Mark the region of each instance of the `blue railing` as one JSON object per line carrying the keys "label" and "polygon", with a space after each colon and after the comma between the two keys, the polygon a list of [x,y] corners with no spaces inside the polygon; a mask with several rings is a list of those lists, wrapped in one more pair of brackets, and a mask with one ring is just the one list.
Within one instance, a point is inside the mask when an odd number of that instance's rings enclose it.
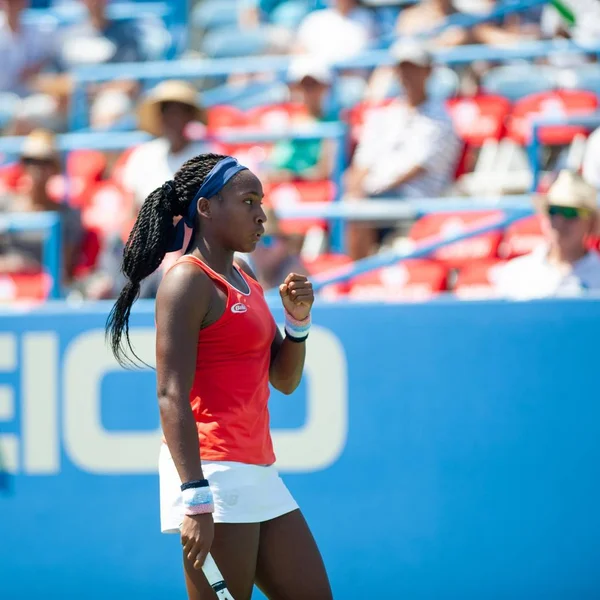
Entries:
{"label": "blue railing", "polygon": [[[134,20],[145,15],[151,15],[163,19],[169,17],[174,11],[174,7],[166,2],[119,2],[107,4],[107,17],[112,20]],[[23,15],[24,22],[29,23],[43,22],[52,19],[59,25],[68,25],[81,22],[86,17],[87,11],[83,4],[78,3],[59,6],[54,6],[47,8],[28,8]]]}
{"label": "blue railing", "polygon": [[42,266],[44,270],[53,279],[49,295],[53,299],[61,298],[62,267],[61,244],[61,222],[60,215],[54,211],[45,213],[13,213],[0,215],[0,232],[4,234],[31,231],[40,231],[44,233],[43,257]]}
{"label": "blue railing", "polygon": [[533,119],[531,127],[531,135],[528,147],[528,155],[533,174],[531,190],[536,191],[539,184],[541,167],[540,164],[540,150],[541,146],[540,141],[540,128],[547,126],[559,126],[566,125],[581,126],[591,130],[600,126],[600,112],[591,114],[587,114],[551,117],[540,117]]}
{"label": "blue railing", "polygon": [[[191,59],[174,62],[166,61],[157,61],[145,63],[127,63],[77,68],[74,72],[74,90],[71,104],[70,127],[74,130],[81,129],[87,126],[88,103],[85,87],[87,83],[132,79],[143,81],[170,79],[188,79],[268,72],[282,74],[286,72],[290,63],[290,57],[270,56],[215,59]],[[468,45],[450,49],[437,50],[433,52],[436,63],[448,65],[459,65],[481,60],[493,62],[500,62],[517,59],[532,59],[549,56],[554,53],[586,53],[600,56],[600,42],[593,45],[581,45],[568,40],[522,42],[512,47]],[[373,50],[334,65],[334,71],[371,68],[393,64],[393,60],[387,50]]]}
{"label": "blue railing", "polygon": [[[533,210],[529,196],[504,197],[504,202],[490,203],[488,199],[474,199],[469,203],[456,199],[447,198],[427,200],[422,203],[416,202],[407,207],[401,206],[402,202],[395,201],[395,206],[388,205],[387,212],[383,205],[374,207],[372,214],[367,207],[358,215],[354,210],[356,204],[345,205],[329,205],[329,211],[324,205],[312,210],[307,206],[307,210],[295,211],[289,208],[283,208],[277,215],[286,218],[301,216],[334,216],[357,220],[375,220],[417,217],[428,212],[500,209],[504,212],[504,216],[482,216],[480,220],[455,233],[434,235],[419,242],[408,241],[401,247],[392,249],[321,274],[311,281],[316,292],[327,285],[347,281],[361,274],[396,264],[405,260],[429,256],[442,247],[493,231],[502,230],[512,223],[532,214]],[[271,291],[268,295],[276,295],[276,291]]]}

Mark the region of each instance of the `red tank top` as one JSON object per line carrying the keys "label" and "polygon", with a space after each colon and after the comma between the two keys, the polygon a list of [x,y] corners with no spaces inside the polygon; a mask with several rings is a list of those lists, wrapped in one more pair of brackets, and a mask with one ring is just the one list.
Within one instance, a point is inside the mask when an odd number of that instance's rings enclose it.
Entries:
{"label": "red tank top", "polygon": [[203,270],[228,295],[225,310],[219,320],[199,331],[196,369],[190,396],[190,400],[199,435],[201,459],[206,460],[231,461],[269,466],[275,459],[270,432],[268,407],[270,351],[276,330],[276,325],[265,300],[262,288],[256,281],[238,269],[249,289],[249,293],[238,290],[195,256],[186,255],[176,261],[193,263]]}

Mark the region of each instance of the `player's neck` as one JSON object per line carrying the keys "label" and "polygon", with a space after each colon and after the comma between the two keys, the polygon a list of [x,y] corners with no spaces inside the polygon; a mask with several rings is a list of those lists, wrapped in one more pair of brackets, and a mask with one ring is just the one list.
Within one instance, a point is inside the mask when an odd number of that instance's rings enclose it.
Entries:
{"label": "player's neck", "polygon": [[219,245],[211,242],[211,240],[205,236],[203,236],[194,241],[192,254],[198,257],[214,271],[225,276],[229,276],[233,271],[233,264],[234,252],[226,249]]}

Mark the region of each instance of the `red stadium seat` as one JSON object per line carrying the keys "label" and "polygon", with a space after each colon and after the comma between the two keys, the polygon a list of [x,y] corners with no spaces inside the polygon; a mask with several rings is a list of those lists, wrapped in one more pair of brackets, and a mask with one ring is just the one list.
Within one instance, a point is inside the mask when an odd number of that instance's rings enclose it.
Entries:
{"label": "red stadium seat", "polygon": [[[309,275],[314,276],[326,273],[329,275],[339,274],[353,262],[351,258],[344,254],[327,253],[321,255],[310,261],[305,259],[303,261],[308,271]],[[318,293],[325,298],[330,299],[338,298],[346,294],[348,289],[348,282],[341,282],[323,287]]]}
{"label": "red stadium seat", "polygon": [[590,236],[587,241],[586,245],[589,250],[593,250],[600,253],[600,236]]}
{"label": "red stadium seat", "polygon": [[112,181],[105,181],[99,183],[94,189],[85,207],[82,212],[82,220],[85,227],[91,229],[107,234],[120,231],[125,221],[128,220],[132,212],[132,201],[131,197]]}
{"label": "red stadium seat", "polygon": [[48,274],[41,272],[26,273],[0,274],[0,302],[25,301],[37,303],[45,301],[48,297],[52,283],[52,279]]}
{"label": "red stadium seat", "polygon": [[264,131],[284,130],[293,127],[296,122],[304,120],[309,116],[305,105],[294,103],[279,104],[255,107],[246,114],[247,123],[250,128],[257,129]]}
{"label": "red stadium seat", "polygon": [[[577,90],[560,90],[530,95],[516,102],[508,122],[507,135],[520,146],[528,143],[531,133],[531,121],[542,116],[555,117],[592,113],[598,108],[598,97],[592,92]],[[539,132],[540,142],[545,145],[565,145],[570,143],[577,134],[587,134],[587,128],[576,126],[557,125],[542,127]]]}
{"label": "red stadium seat", "polygon": [[227,105],[219,105],[208,108],[208,117],[207,130],[211,133],[217,133],[221,131],[225,131],[231,129],[238,129],[247,125],[246,117],[242,111],[236,107]]}
{"label": "red stadium seat", "polygon": [[[280,207],[287,205],[304,202],[328,202],[333,201],[336,191],[336,186],[331,180],[324,180],[322,181],[300,181],[275,185],[270,190],[268,194],[268,202],[276,211]],[[304,234],[311,228],[316,226],[326,230],[328,221],[321,219],[280,219],[279,225],[283,231],[289,234]]]}
{"label": "red stadium seat", "polygon": [[544,238],[541,227],[541,223],[539,215],[533,215],[511,224],[507,229],[499,251],[500,255],[504,258],[511,259],[531,252],[535,247],[544,242]]}
{"label": "red stadium seat", "polygon": [[74,274],[75,278],[79,278],[87,276],[96,268],[102,247],[101,236],[99,232],[94,229],[85,229],[84,232],[79,254],[78,262],[74,270]]}
{"label": "red stadium seat", "polygon": [[79,177],[89,182],[95,182],[101,180],[107,165],[107,160],[105,156],[102,152],[95,150],[73,150],[67,155],[66,164],[66,172],[69,177]]}
{"label": "red stadium seat", "polygon": [[[467,228],[476,226],[477,223],[483,223],[495,218],[501,218],[503,213],[499,211],[483,211],[462,212],[450,213],[433,213],[420,218],[412,227],[410,233],[411,239],[417,242],[422,241],[428,238],[455,234]],[[459,268],[470,261],[497,258],[498,250],[502,237],[502,231],[493,231],[442,247],[433,254],[432,258],[444,262],[448,267]]]}
{"label": "red stadium seat", "polygon": [[446,105],[452,119],[456,132],[466,144],[472,147],[481,147],[486,140],[491,139],[500,140],[504,133],[505,123],[510,111],[510,102],[504,97],[491,95],[487,96],[483,95],[477,97],[449,99]]}
{"label": "red stadium seat", "polygon": [[16,190],[22,177],[23,177],[24,173],[22,165],[18,162],[0,165],[0,193],[4,193]]}
{"label": "red stadium seat", "polygon": [[462,299],[482,299],[494,297],[495,294],[493,282],[493,274],[495,269],[504,264],[504,261],[481,261],[479,262],[474,262],[464,267],[459,271],[454,289],[456,296]]}
{"label": "red stadium seat", "polygon": [[85,201],[86,195],[89,191],[92,184],[81,177],[68,177],[59,174],[51,177],[48,181],[46,189],[50,198],[57,202],[67,201],[72,206],[77,207],[81,207]]}
{"label": "red stadium seat", "polygon": [[413,301],[422,301],[430,299],[441,292],[447,289],[448,271],[444,265],[430,260],[405,260],[397,264],[360,275],[350,280],[348,296],[356,300]]}

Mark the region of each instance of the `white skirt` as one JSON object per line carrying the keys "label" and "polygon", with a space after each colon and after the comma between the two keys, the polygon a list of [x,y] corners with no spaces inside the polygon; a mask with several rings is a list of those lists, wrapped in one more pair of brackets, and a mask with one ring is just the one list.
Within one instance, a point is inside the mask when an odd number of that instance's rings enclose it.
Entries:
{"label": "white skirt", "polygon": [[[215,510],[213,516],[215,523],[253,523],[266,521],[296,510],[298,506],[274,466],[264,466],[222,461],[202,461],[203,474],[209,482],[214,499]],[[167,445],[163,443],[159,454],[160,507],[161,529],[162,533],[179,533],[183,518],[182,496],[180,488],[181,482]]]}

